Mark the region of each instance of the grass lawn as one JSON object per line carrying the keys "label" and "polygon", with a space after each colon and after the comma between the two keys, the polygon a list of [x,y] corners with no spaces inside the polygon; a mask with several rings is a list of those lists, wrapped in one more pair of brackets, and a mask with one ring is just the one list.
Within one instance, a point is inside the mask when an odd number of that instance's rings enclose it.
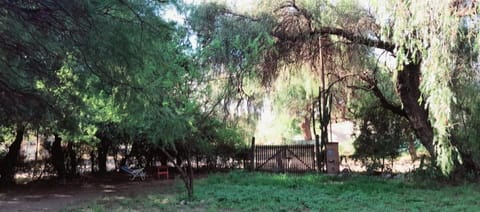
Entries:
{"label": "grass lawn", "polygon": [[233,172],[232,173],[211,175],[207,178],[196,181],[195,192],[195,201],[186,201],[180,184],[169,194],[153,194],[133,199],[102,199],[76,210],[101,211],[312,211],[428,211],[480,211],[480,184],[466,184],[455,186],[429,182],[410,182],[399,179],[384,179],[377,177],[358,176],[344,177],[334,177],[322,175],[307,175],[299,176],[267,174],[263,173]]}

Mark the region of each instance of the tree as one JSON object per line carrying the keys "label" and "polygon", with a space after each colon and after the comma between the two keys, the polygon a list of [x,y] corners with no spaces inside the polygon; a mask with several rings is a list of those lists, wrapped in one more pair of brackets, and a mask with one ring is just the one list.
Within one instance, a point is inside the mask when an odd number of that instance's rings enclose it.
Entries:
{"label": "tree", "polygon": [[[274,48],[267,48],[262,52],[263,64],[267,67],[263,71],[263,76],[275,77],[278,69],[285,62],[303,63],[319,59],[319,46],[331,56],[335,49],[326,49],[333,43],[340,43],[340,49],[358,50],[352,52],[368,54],[350,54],[359,58],[372,55],[373,49],[380,49],[393,57],[397,64],[394,70],[395,88],[402,105],[388,101],[380,90],[371,89],[384,107],[408,120],[416,135],[445,174],[451,173],[456,163],[455,158],[457,149],[450,139],[451,124],[451,107],[454,96],[450,82],[455,65],[454,60],[457,47],[460,27],[464,29],[470,37],[474,38],[476,25],[472,22],[465,24],[465,17],[472,16],[477,7],[476,2],[464,1],[444,1],[440,3],[433,1],[393,1],[383,7],[378,6],[373,13],[343,1],[334,4],[324,3],[287,1],[276,6],[275,14],[269,15],[279,21],[274,25],[265,25],[275,40]],[[240,15],[235,16],[228,10],[216,9],[217,17],[245,17]],[[260,23],[258,16],[248,19],[252,23]],[[334,10],[335,6],[342,10]],[[390,10],[395,4],[395,10]],[[217,29],[213,32],[222,32]],[[471,11],[466,13],[458,11]],[[219,28],[224,27],[218,23]]]}
{"label": "tree", "polygon": [[[357,101],[349,103],[349,109],[352,113],[354,121],[359,133],[355,138],[353,145],[355,149],[354,158],[360,160],[367,167],[367,171],[374,171],[378,168],[385,169],[385,159],[393,160],[400,155],[401,149],[411,142],[413,132],[406,119],[402,118],[381,106],[379,99],[366,87],[357,87],[356,93],[357,97]],[[382,93],[384,93],[388,99],[399,101],[395,96],[393,86],[391,86],[392,82],[388,81],[389,77],[387,72],[383,69],[380,69],[373,78],[378,79],[379,83],[378,87],[382,88]]]}
{"label": "tree", "polygon": [[[147,48],[154,49],[159,45],[147,45],[154,41],[158,44],[164,41],[173,42],[169,36],[173,31],[172,25],[161,19],[157,14],[163,3],[147,1],[52,1],[48,0],[43,2],[7,1],[0,3],[1,18],[0,65],[1,72],[0,87],[0,112],[3,116],[2,125],[24,126],[28,123],[45,127],[51,133],[58,134],[55,144],[54,160],[62,174],[63,154],[60,137],[79,138],[95,134],[95,123],[101,116],[103,121],[118,120],[119,115],[112,110],[102,113],[102,104],[106,102],[113,103],[113,109],[123,105],[122,100],[128,87],[136,86],[131,75],[140,70],[146,70],[145,65],[157,59],[151,57],[143,61],[143,50]],[[18,152],[19,141],[15,140],[1,164],[14,164]],[[12,173],[12,166],[2,166],[2,171]],[[6,177],[12,174],[4,174],[1,178],[9,181]],[[157,50],[158,57],[162,57],[162,52]]]}
{"label": "tree", "polygon": [[25,126],[24,126],[20,124],[16,126],[15,131],[15,138],[12,144],[10,145],[9,150],[4,159],[1,161],[0,166],[0,170],[1,180],[0,184],[5,185],[13,184],[14,182],[14,176],[15,174],[14,169],[17,162],[19,156],[19,152],[25,131]]}
{"label": "tree", "polygon": [[[43,1],[5,1],[0,3],[0,38],[0,102],[1,126],[10,127],[15,126],[17,130],[16,137],[1,165],[2,181],[11,181],[20,144],[27,124],[34,125],[55,136],[52,150],[53,162],[61,179],[66,174],[63,144],[68,141],[70,160],[74,164],[72,142],[83,141],[97,147],[100,172],[106,171],[106,158],[115,140],[127,137],[142,136],[141,142],[147,142],[169,154],[168,150],[179,148],[188,164],[185,169],[169,155],[184,180],[189,196],[193,195],[192,147],[203,140],[197,141],[200,126],[207,120],[215,119],[216,103],[210,109],[208,104],[201,110],[195,97],[208,97],[200,92],[204,85],[205,71],[199,67],[190,45],[186,41],[187,29],[164,20],[160,17],[161,11],[166,2],[156,1],[93,0],[88,1],[47,0]],[[223,125],[213,125],[205,128],[212,130],[225,129]],[[248,46],[249,50],[256,51],[256,46]],[[95,149],[91,148],[92,162]]]}
{"label": "tree", "polygon": [[[289,120],[293,123],[286,123],[280,122],[281,125],[287,125],[290,129],[294,124],[294,128],[301,132],[305,141],[312,141],[312,128],[316,126],[311,125],[313,107],[315,106],[314,102],[318,95],[318,89],[319,79],[316,78],[309,69],[305,67],[297,71],[291,71],[294,73],[281,73],[279,77],[274,84],[274,88],[271,92],[274,97],[274,108],[278,114],[284,114],[290,116],[294,116]],[[277,119],[275,122],[279,122]]]}
{"label": "tree", "polygon": [[[188,20],[191,27],[198,39],[199,43],[198,51],[199,65],[210,71],[208,77],[212,77],[216,81],[224,84],[219,95],[222,99],[219,104],[224,110],[226,119],[231,118],[232,115],[228,109],[235,104],[239,107],[244,100],[247,105],[255,107],[255,104],[261,103],[260,91],[253,89],[247,89],[250,82],[250,87],[256,86],[257,78],[263,76],[254,70],[262,70],[259,66],[263,60],[262,53],[273,45],[274,41],[269,34],[269,30],[273,25],[273,20],[266,16],[263,18],[251,18],[247,16],[229,11],[224,5],[214,3],[210,4],[202,4],[192,8]],[[226,14],[228,15],[222,16],[218,14]]]}

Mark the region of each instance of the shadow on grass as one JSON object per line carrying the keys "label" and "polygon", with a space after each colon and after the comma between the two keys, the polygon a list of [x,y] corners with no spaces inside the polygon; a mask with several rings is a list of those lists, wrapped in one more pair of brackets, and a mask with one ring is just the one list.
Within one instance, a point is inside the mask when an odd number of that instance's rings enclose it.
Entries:
{"label": "shadow on grass", "polygon": [[254,173],[238,171],[228,173],[214,174],[195,182],[195,199],[191,201],[186,201],[183,189],[180,184],[168,194],[153,194],[131,199],[122,199],[116,200],[110,199],[96,202],[93,206],[107,211],[115,210],[170,211],[305,211],[372,211],[437,210],[457,210],[480,211],[480,190],[478,184],[467,184],[459,186],[444,185],[434,182],[414,182],[403,179],[386,179],[379,177],[356,175],[344,177],[311,174],[303,175],[294,175],[259,173]]}

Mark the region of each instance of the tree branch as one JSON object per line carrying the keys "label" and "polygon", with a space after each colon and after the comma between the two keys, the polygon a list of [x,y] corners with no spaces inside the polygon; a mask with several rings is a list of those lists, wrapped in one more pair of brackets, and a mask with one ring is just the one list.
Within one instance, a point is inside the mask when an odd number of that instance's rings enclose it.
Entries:
{"label": "tree branch", "polygon": [[326,90],[327,92],[328,93],[329,93],[331,89],[335,84],[340,82],[344,80],[349,77],[356,76],[357,74],[355,73],[351,73],[353,74],[347,74],[343,76],[338,77],[338,78],[329,84]]}
{"label": "tree branch", "polygon": [[380,102],[382,107],[394,113],[403,117],[407,118],[407,115],[405,111],[401,106],[395,105],[387,100],[386,98],[376,84],[371,87],[371,90],[376,97],[378,98]]}
{"label": "tree branch", "polygon": [[[339,36],[351,41],[351,42],[381,49],[383,49],[392,53],[393,53],[396,44],[385,41],[378,38],[362,36],[355,32],[344,29],[334,27],[330,27],[326,27],[316,28],[310,31],[310,36],[305,37],[308,39],[314,37],[329,34]],[[295,5],[295,1],[289,1],[284,5],[277,9],[276,12],[280,10],[287,9],[293,9],[299,13],[295,15],[297,20],[303,19],[307,22],[311,30],[312,15],[308,11],[303,8],[299,7]],[[291,16],[291,10],[288,10],[287,16]],[[303,38],[298,37],[292,38],[295,40],[301,39]],[[304,16],[299,18],[299,15]],[[280,36],[284,39],[286,37]],[[279,35],[279,33],[275,33]]]}
{"label": "tree branch", "polygon": [[183,169],[182,170],[181,164],[177,164],[174,157],[168,153],[168,151],[164,148],[166,147],[161,147],[160,150],[166,155],[168,159],[175,167],[179,172],[182,178],[184,178],[186,181],[186,177],[187,175]]}
{"label": "tree branch", "polygon": [[348,88],[364,90],[364,91],[371,92],[378,98],[382,107],[394,113],[403,117],[407,118],[407,115],[404,109],[400,106],[392,103],[385,97],[383,93],[380,89],[377,84],[376,79],[369,79],[365,77],[360,76],[360,80],[361,79],[369,85],[367,86],[347,86]]}
{"label": "tree branch", "polygon": [[320,29],[316,29],[310,34],[315,35],[322,35],[327,34],[339,36],[349,40],[353,42],[354,43],[360,44],[381,49],[383,49],[392,53],[394,53],[395,45],[395,44],[388,42],[380,40],[365,37],[344,29],[332,27],[321,27]]}

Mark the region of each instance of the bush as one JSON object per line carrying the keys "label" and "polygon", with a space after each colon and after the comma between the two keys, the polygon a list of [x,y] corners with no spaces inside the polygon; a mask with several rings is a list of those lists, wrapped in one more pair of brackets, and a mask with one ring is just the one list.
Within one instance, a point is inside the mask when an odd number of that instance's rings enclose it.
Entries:
{"label": "bush", "polygon": [[413,133],[405,119],[379,106],[378,102],[374,99],[365,98],[363,103],[358,105],[356,109],[358,113],[356,117],[358,120],[356,124],[359,131],[359,135],[357,135],[353,143],[355,150],[353,157],[354,159],[359,160],[367,167],[367,171],[370,172],[385,168],[385,160],[392,160],[398,157],[407,144],[407,140],[412,138]]}

